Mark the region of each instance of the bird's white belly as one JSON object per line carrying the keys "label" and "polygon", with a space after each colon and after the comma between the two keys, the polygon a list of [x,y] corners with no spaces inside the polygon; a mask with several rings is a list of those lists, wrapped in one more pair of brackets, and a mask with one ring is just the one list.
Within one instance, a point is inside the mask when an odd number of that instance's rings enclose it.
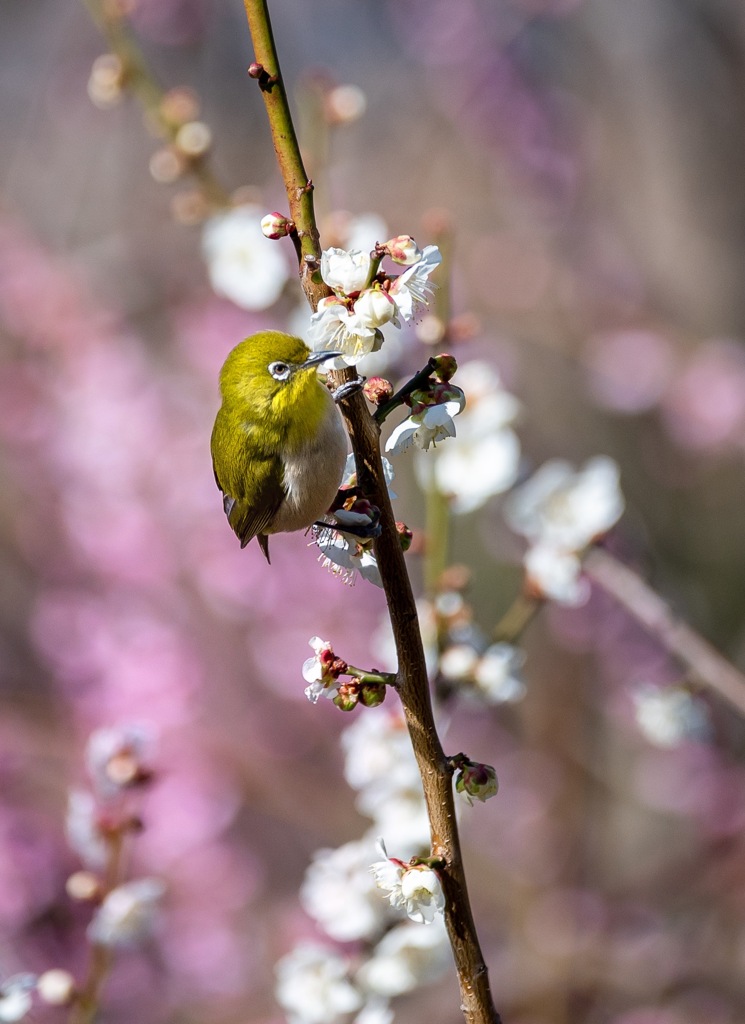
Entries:
{"label": "bird's white belly", "polygon": [[284,455],[284,479],[287,495],[267,532],[288,532],[304,529],[323,516],[335,498],[340,484],[347,455],[347,439],[340,414],[334,405],[327,415],[320,431],[312,441],[295,453]]}

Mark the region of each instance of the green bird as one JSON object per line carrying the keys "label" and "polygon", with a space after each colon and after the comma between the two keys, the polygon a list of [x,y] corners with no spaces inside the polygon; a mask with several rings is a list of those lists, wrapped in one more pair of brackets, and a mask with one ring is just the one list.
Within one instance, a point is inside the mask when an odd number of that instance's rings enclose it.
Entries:
{"label": "green bird", "polygon": [[262,331],[241,341],[229,354],[220,373],[221,404],[211,435],[211,449],[215,480],[223,495],[223,507],[229,523],[244,548],[255,535],[268,562],[269,558],[268,535],[305,529],[325,514],[337,495],[347,456],[347,438],[340,413],[331,394],[318,378],[317,366],[339,353],[311,351],[301,339],[276,331]]}

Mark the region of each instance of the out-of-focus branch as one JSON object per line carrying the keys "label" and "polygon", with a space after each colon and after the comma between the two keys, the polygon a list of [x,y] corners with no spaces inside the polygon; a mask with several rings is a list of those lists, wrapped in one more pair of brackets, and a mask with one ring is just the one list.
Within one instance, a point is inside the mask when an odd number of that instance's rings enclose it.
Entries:
{"label": "out-of-focus branch", "polygon": [[678,618],[668,604],[632,570],[604,550],[595,547],[585,558],[584,568],[588,576],[614,598],[685,667],[697,681],[715,692],[741,713],[745,713],[745,676],[740,672],[687,624]]}
{"label": "out-of-focus branch", "polygon": [[[70,1024],[93,1024],[98,1012],[103,988],[113,965],[113,950],[108,945],[93,941],[90,947],[90,955],[87,974],[71,1009]],[[125,837],[123,829],[117,829],[106,837],[107,855],[103,895],[109,892],[119,884],[121,876]]]}
{"label": "out-of-focus branch", "polygon": [[[397,686],[422,779],[431,828],[433,856],[443,859],[442,881],[446,899],[445,918],[459,978],[461,1005],[467,1024],[499,1024],[500,1019],[493,1005],[486,968],[470,908],[455,816],[451,766],[443,752],[435,726],[417,612],[383,472],[379,441],[380,427],[368,411],[363,395],[359,391],[340,402],[355,453],[358,483],[370,501],[381,510],[381,533],[374,546],[391,619],[398,657]],[[315,309],[320,298],[330,293],[317,272],[321,251],[313,208],[312,185],[307,179],[290,113],[265,0],[244,0],[257,63],[254,71],[262,89],[278,161],[300,241],[301,279],[311,307]],[[346,370],[331,375],[337,385],[354,378],[354,371]]]}
{"label": "out-of-focus branch", "polygon": [[[83,0],[89,14],[104,36],[111,51],[121,62],[124,83],[135,95],[151,120],[170,143],[175,143],[181,126],[164,116],[162,102],[167,94],[150,70],[133,33],[129,27],[125,14],[116,4],[102,0]],[[188,162],[188,170],[198,182],[205,201],[216,207],[226,207],[230,205],[229,193],[216,177],[209,165],[206,154],[191,156]]]}

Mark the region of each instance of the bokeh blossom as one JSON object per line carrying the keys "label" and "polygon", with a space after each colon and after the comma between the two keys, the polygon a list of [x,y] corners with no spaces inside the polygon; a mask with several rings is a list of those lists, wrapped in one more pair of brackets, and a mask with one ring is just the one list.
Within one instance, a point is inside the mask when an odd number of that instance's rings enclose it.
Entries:
{"label": "bokeh blossom", "polygon": [[510,527],[530,542],[525,561],[528,588],[539,595],[567,605],[581,605],[589,594],[588,582],[582,578],[580,555],[587,546],[607,532],[622,515],[625,503],[619,487],[619,468],[613,460],[603,455],[588,460],[582,470],[576,471],[564,460],[557,459],[547,462],[527,481],[512,492],[504,502],[504,515]]}
{"label": "bokeh blossom", "polygon": [[337,1024],[345,1015],[361,1009],[364,1001],[362,994],[355,988],[350,979],[351,964],[331,948],[317,944],[308,943],[298,946],[278,962],[276,969],[277,978],[276,993],[277,1000],[285,1011],[290,1024]]}
{"label": "bokeh blossom", "polygon": [[158,907],[164,895],[165,887],[161,881],[149,877],[123,883],[108,892],[92,919],[88,929],[88,936],[93,943],[115,947],[135,945],[151,935],[156,925]]}
{"label": "bokeh blossom", "polygon": [[215,214],[203,227],[203,249],[210,281],[215,293],[230,300],[242,308],[250,310],[261,310],[272,306],[278,299],[289,276],[288,267],[280,249],[265,237],[262,230],[262,213],[258,207],[243,205],[226,212]]}
{"label": "bokeh blossom", "polygon": [[656,746],[663,748],[673,748],[686,739],[705,739],[709,730],[709,722],[704,705],[685,689],[676,685],[664,688],[645,685],[637,688],[632,694],[636,719],[640,730],[647,740]]}
{"label": "bokeh blossom", "polygon": [[0,1021],[7,1022],[14,1022],[23,1020],[32,1008],[32,994],[36,984],[36,977],[31,974],[19,974],[8,978],[0,983]]}

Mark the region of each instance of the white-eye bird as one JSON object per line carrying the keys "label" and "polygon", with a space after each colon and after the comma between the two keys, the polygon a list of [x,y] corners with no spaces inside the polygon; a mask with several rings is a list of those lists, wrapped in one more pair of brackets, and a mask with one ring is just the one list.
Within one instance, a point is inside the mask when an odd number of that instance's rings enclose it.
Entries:
{"label": "white-eye bird", "polygon": [[262,331],[241,341],[229,354],[220,372],[221,405],[212,431],[211,450],[216,483],[222,492],[225,515],[244,548],[255,535],[269,562],[268,535],[301,530],[313,524],[328,510],[338,492],[347,455],[347,438],[340,413],[329,391],[318,378],[317,366],[339,353],[311,351],[301,339],[276,331]]}

